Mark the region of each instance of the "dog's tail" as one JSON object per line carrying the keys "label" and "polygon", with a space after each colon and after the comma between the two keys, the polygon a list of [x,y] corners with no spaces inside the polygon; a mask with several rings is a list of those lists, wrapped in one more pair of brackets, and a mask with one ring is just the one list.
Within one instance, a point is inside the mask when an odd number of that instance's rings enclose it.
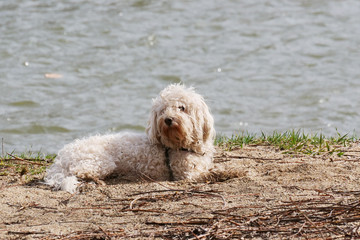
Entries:
{"label": "dog's tail", "polygon": [[45,180],[45,184],[52,186],[55,190],[62,190],[66,191],[70,193],[75,193],[79,182],[76,176],[70,175],[69,174],[63,167],[59,162],[55,162],[51,167],[47,169],[46,175],[44,179]]}

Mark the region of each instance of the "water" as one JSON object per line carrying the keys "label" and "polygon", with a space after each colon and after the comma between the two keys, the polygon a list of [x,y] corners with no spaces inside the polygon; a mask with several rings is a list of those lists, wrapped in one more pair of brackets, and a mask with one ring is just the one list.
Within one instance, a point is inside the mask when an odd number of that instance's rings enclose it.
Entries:
{"label": "water", "polygon": [[321,0],[317,1],[267,0],[180,1],[150,0],[127,1],[111,0],[106,1],[50,0],[16,0],[0,1],[0,136],[3,140],[3,152],[37,150],[53,153],[75,138],[93,134],[127,130],[143,132],[152,100],[165,85],[181,81],[187,85],[195,86],[207,99],[215,118],[217,132],[228,135],[240,131],[247,131],[254,133],[280,131],[296,128],[311,132],[321,131],[329,135],[351,133],[360,129],[359,113],[360,105],[360,2],[356,0]]}

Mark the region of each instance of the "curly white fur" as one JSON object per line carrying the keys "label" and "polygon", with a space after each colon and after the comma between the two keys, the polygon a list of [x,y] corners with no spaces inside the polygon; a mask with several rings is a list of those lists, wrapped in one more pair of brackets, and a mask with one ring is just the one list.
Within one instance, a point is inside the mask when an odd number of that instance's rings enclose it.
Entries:
{"label": "curly white fur", "polygon": [[59,151],[54,163],[47,171],[45,182],[57,189],[61,189],[72,193],[76,192],[79,182],[77,178],[98,180],[103,179],[112,174],[120,175],[130,180],[135,180],[142,176],[155,180],[177,180],[184,179],[195,180],[206,174],[211,167],[214,150],[213,142],[215,137],[214,120],[202,96],[198,94],[191,88],[187,88],[178,84],[173,84],[164,89],[157,98],[153,100],[152,109],[145,134],[124,133],[96,136],[74,141]]}

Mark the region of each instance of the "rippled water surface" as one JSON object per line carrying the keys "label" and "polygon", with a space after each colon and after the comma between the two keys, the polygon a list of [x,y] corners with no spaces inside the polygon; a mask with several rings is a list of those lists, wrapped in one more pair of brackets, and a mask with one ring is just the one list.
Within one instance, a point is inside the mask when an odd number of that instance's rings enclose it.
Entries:
{"label": "rippled water surface", "polygon": [[145,0],[133,1],[112,0],[104,1],[46,0],[0,1],[0,136],[3,140],[3,151],[42,150],[46,152],[56,152],[64,144],[75,138],[92,134],[126,130],[143,131],[148,116],[152,98],[166,85],[181,81],[187,85],[195,86],[206,98],[215,118],[217,132],[229,135],[238,131],[257,133],[301,128],[308,132],[321,131],[326,134],[349,133],[360,129],[359,111],[360,107],[360,0],[298,0],[249,0],[149,1]]}

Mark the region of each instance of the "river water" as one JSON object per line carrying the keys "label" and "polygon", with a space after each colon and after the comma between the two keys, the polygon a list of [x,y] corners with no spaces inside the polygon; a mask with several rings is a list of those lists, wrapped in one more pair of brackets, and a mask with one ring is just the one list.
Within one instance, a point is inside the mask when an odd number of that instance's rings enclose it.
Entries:
{"label": "river water", "polygon": [[0,2],[0,137],[2,141],[2,152],[33,150],[54,153],[66,143],[76,138],[95,134],[128,130],[143,132],[153,97],[168,84],[178,82],[193,86],[206,98],[214,116],[218,134],[230,135],[240,131],[254,133],[301,129],[308,133],[321,132],[328,135],[345,134],[360,130],[360,0],[221,0],[176,1],[156,0],[93,0],[15,0]]}

